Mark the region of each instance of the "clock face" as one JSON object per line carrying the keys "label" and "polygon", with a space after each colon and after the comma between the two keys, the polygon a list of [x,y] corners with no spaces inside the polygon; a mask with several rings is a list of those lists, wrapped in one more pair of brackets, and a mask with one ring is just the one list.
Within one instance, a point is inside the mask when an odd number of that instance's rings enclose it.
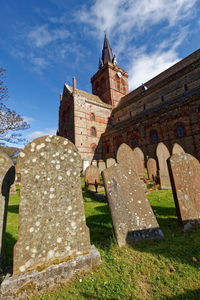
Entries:
{"label": "clock face", "polygon": [[121,72],[119,71],[118,70],[117,75],[120,79],[122,76]]}

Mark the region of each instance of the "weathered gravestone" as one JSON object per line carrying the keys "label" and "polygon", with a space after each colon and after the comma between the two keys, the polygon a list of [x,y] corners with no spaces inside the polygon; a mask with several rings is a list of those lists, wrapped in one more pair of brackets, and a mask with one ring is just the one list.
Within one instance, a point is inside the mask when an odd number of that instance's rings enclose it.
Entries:
{"label": "weathered gravestone", "polygon": [[126,166],[128,168],[132,168],[136,173],[137,169],[136,167],[135,156],[133,155],[133,151],[127,144],[123,143],[123,145],[122,143],[118,149],[117,154],[117,162],[121,165]]}
{"label": "weathered gravestone", "polygon": [[172,156],[174,154],[181,153],[185,153],[185,152],[181,146],[179,144],[175,143],[173,146],[172,151]]}
{"label": "weathered gravestone", "polygon": [[190,154],[184,153],[180,153],[178,154],[174,154],[168,161],[169,171],[171,182],[177,213],[179,220],[184,227],[185,231],[193,226],[200,225],[200,164],[198,160]]}
{"label": "weathered gravestone", "polygon": [[147,162],[147,169],[149,177],[149,178],[152,182],[156,182],[157,174],[157,167],[156,160],[152,158],[149,158]]}
{"label": "weathered gravestone", "polygon": [[[62,137],[50,136],[46,136],[37,139],[27,145],[18,158],[18,165],[21,175],[21,185],[19,211],[19,219],[18,240],[15,246],[14,257],[14,278],[11,278],[9,282],[4,284],[1,288],[8,292],[6,288],[9,284],[14,287],[19,288],[20,284],[27,285],[31,282],[35,289],[41,289],[48,281],[47,285],[55,281],[58,283],[68,280],[78,271],[82,271],[91,270],[92,266],[100,263],[100,257],[98,252],[95,247],[90,245],[90,240],[89,231],[86,225],[81,187],[80,172],[82,165],[81,158],[75,146],[69,141]],[[16,275],[32,271],[31,275],[24,280],[23,274],[21,276],[21,280]]]}
{"label": "weathered gravestone", "polygon": [[116,163],[116,162],[114,158],[107,158],[106,161],[106,167],[108,168]]}
{"label": "weathered gravestone", "polygon": [[144,159],[144,155],[142,151],[139,147],[136,147],[133,151],[133,156],[135,161],[136,169],[136,173],[138,174],[139,178],[146,178],[145,173]]}
{"label": "weathered gravestone", "polygon": [[159,169],[159,173],[160,183],[161,189],[170,189],[171,187],[170,181],[167,164],[167,160],[170,156],[170,154],[166,146],[161,142],[162,143],[159,143],[156,150],[156,154],[158,159]]}
{"label": "weathered gravestone", "polygon": [[97,160],[92,160],[91,166],[92,165],[97,166]]}
{"label": "weathered gravestone", "polygon": [[98,163],[98,167],[100,171],[100,175],[101,173],[106,167],[106,165],[104,161],[103,160],[99,160]]}
{"label": "weathered gravestone", "polygon": [[102,172],[104,184],[109,205],[111,217],[116,238],[119,246],[123,246],[127,243],[129,243],[143,239],[163,238],[163,234],[159,227],[159,226],[141,185],[138,177],[132,169],[122,165],[118,164],[107,169]]}
{"label": "weathered gravestone", "polygon": [[90,167],[90,161],[87,159],[83,159],[82,162],[82,167],[83,165],[82,169],[82,173],[85,174],[85,170],[86,170],[89,165]]}
{"label": "weathered gravestone", "polygon": [[9,193],[10,187],[13,183],[15,179],[15,169],[13,165],[13,163],[9,156],[7,154],[0,150],[0,181],[1,187],[0,185],[1,190],[0,203],[0,267],[2,267],[4,260],[4,243],[6,226],[7,214],[8,205],[9,197]]}
{"label": "weathered gravestone", "polygon": [[97,191],[98,185],[100,182],[100,172],[99,168],[93,165],[92,165],[88,167],[87,168],[85,172],[85,187],[88,188],[90,184],[91,185],[94,185],[96,189],[96,193]]}

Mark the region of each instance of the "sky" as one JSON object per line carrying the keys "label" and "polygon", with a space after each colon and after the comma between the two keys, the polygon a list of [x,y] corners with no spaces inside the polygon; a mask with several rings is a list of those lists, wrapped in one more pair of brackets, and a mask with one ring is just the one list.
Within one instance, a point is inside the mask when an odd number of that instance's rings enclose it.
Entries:
{"label": "sky", "polygon": [[65,81],[72,86],[72,77],[76,76],[77,88],[91,93],[90,78],[97,72],[99,59],[102,50],[104,35],[106,31],[110,45],[120,67],[129,73],[129,90],[131,91],[193,52],[199,49],[200,25],[200,0],[42,0],[20,0],[16,1],[10,0],[1,0],[0,17],[0,66],[6,70],[6,76],[5,83],[7,84],[9,97],[5,104],[19,113],[30,125],[30,129],[23,131],[23,137],[30,141],[40,136],[48,134],[55,134],[58,128],[58,116],[60,97]]}

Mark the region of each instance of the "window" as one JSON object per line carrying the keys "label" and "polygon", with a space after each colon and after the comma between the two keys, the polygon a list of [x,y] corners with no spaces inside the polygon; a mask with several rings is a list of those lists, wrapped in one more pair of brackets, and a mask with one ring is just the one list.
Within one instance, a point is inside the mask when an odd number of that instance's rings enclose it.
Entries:
{"label": "window", "polygon": [[109,151],[109,146],[106,146],[106,152],[108,155]]}
{"label": "window", "polygon": [[136,147],[137,147],[137,139],[135,138],[133,138],[133,146]]}
{"label": "window", "polygon": [[177,128],[177,136],[179,137],[183,137],[184,136],[184,132],[183,127],[182,125],[178,125]]}
{"label": "window", "polygon": [[144,104],[143,107],[144,110],[146,110],[146,104]]}
{"label": "window", "polygon": [[92,136],[96,136],[96,131],[95,127],[91,127],[91,134]]}
{"label": "window", "polygon": [[151,137],[152,137],[152,141],[153,143],[157,143],[158,140],[157,133],[156,131],[153,131]]}
{"label": "window", "polygon": [[90,118],[93,122],[95,120],[95,116],[94,113],[92,113],[90,114]]}
{"label": "window", "polygon": [[187,91],[188,91],[188,87],[187,84],[184,84],[184,90]]}
{"label": "window", "polygon": [[91,150],[94,154],[96,150],[96,145],[94,144],[92,144],[91,146]]}
{"label": "window", "polygon": [[164,102],[164,96],[161,96],[161,102]]}

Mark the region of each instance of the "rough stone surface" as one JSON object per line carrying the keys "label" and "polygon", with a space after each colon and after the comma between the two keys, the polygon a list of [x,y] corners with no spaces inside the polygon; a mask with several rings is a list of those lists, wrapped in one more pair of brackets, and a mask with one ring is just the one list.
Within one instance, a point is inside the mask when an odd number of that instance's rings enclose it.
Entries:
{"label": "rough stone surface", "polygon": [[156,180],[157,174],[157,167],[156,160],[152,158],[149,158],[147,162],[147,169],[149,177],[149,179],[153,182],[157,181]]}
{"label": "rough stone surface", "polygon": [[10,194],[17,194],[16,190],[16,186],[15,183],[11,185],[10,188]]}
{"label": "rough stone surface", "polygon": [[9,190],[15,179],[15,169],[13,165],[13,163],[9,156],[7,154],[0,150],[0,185],[1,190],[0,199],[0,266],[1,268],[3,263],[4,257],[4,249],[3,251],[4,245],[5,233],[6,227],[7,213],[9,197]]}
{"label": "rough stone surface", "polygon": [[158,159],[159,167],[159,173],[160,183],[161,189],[170,189],[171,187],[169,175],[167,164],[167,160],[170,156],[170,154],[166,146],[161,142],[162,143],[159,143],[156,150],[156,154]]}
{"label": "rough stone surface", "polygon": [[99,183],[100,181],[100,172],[99,168],[93,165],[92,165],[88,167],[87,168],[85,172],[85,182],[88,184],[92,184]]}
{"label": "rough stone surface", "polygon": [[145,173],[144,159],[144,155],[142,151],[139,147],[137,147],[133,150],[133,154],[136,166],[136,173],[138,174],[139,178],[146,178]]}
{"label": "rough stone surface", "polygon": [[178,144],[176,142],[173,146],[172,151],[172,156],[174,154],[181,153],[185,153],[184,149]]}
{"label": "rough stone surface", "polygon": [[1,285],[0,290],[0,299],[5,300],[22,299],[26,299],[30,296],[36,295],[49,290],[53,289],[57,286],[65,283],[73,278],[77,273],[82,272],[92,271],[93,268],[101,263],[100,254],[94,246],[91,246],[90,252],[87,254],[78,256],[67,261],[62,263],[53,265],[43,270],[39,271],[35,270],[31,272],[24,274],[20,274],[12,276],[7,275]]}
{"label": "rough stone surface", "polygon": [[89,165],[90,167],[90,161],[87,159],[83,159],[82,162],[83,168],[82,169],[82,173],[85,174],[85,170],[86,170]]}
{"label": "rough stone surface", "polygon": [[106,161],[106,167],[108,168],[116,163],[116,162],[114,158],[107,158]]}
{"label": "rough stone surface", "polygon": [[122,143],[118,149],[117,154],[117,162],[121,165],[126,166],[128,168],[132,168],[136,173],[137,169],[136,166],[135,157],[133,153],[133,151],[127,144],[123,143],[123,145]]}
{"label": "rough stone surface", "polygon": [[82,165],[81,159],[74,144],[62,137],[50,136],[45,136],[34,140],[28,144],[20,154],[18,160],[18,168],[21,174],[21,185],[19,211],[19,219],[18,240],[15,246],[14,257],[14,274],[23,273],[32,270],[38,270],[49,266],[56,262],[57,263],[82,254],[89,253],[91,247],[90,242],[89,231],[86,225],[81,187],[80,172]]}
{"label": "rough stone surface", "polygon": [[100,171],[100,175],[101,173],[105,168],[106,170],[106,165],[104,161],[103,160],[99,160],[101,161],[98,161],[98,167]]}
{"label": "rough stone surface", "polygon": [[200,225],[200,164],[198,160],[191,155],[186,153],[180,153],[178,154],[174,154],[168,161],[169,171],[172,187],[176,208],[178,217],[184,228],[186,230],[193,226]]}
{"label": "rough stone surface", "polygon": [[115,235],[119,246],[123,246],[127,243],[129,243],[143,239],[162,238],[163,234],[159,227],[156,219],[142,187],[139,179],[134,171],[130,168],[117,164],[103,171],[103,179],[109,205]]}

